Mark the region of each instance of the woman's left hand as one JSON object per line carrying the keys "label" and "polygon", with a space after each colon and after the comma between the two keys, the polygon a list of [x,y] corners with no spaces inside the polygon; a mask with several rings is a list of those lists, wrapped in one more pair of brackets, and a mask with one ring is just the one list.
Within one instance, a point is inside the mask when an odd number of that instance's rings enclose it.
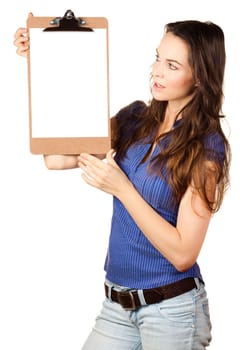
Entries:
{"label": "woman's left hand", "polygon": [[114,160],[113,155],[115,151],[112,148],[107,154],[105,160],[101,160],[94,156],[86,153],[82,153],[78,158],[78,165],[83,171],[81,175],[86,183],[107,193],[111,194],[119,198],[121,193],[127,190],[127,188],[132,186],[132,184],[127,177]]}

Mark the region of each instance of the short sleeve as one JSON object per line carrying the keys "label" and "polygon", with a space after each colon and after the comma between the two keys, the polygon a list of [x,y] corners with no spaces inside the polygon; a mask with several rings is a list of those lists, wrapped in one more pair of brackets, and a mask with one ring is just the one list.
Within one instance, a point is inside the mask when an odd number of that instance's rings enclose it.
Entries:
{"label": "short sleeve", "polygon": [[209,134],[205,139],[204,144],[206,155],[207,160],[222,163],[224,162],[226,154],[224,141],[222,137],[219,133],[211,133],[213,134]]}
{"label": "short sleeve", "polygon": [[116,115],[117,123],[121,124],[125,124],[128,120],[128,123],[133,123],[134,125],[134,120],[136,123],[136,121],[146,107],[146,104],[142,101],[138,100],[136,101],[135,101],[123,108],[119,110],[119,111]]}
{"label": "short sleeve", "polygon": [[123,108],[115,115],[116,121],[116,148],[118,149],[122,144],[126,144],[134,135],[138,131],[144,120],[143,115],[146,108],[146,104],[142,101],[138,100],[134,102]]}

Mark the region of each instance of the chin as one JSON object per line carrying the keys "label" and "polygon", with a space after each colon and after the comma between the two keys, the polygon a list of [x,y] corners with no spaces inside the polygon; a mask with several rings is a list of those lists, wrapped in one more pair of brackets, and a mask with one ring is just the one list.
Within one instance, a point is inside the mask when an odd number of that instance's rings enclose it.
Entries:
{"label": "chin", "polygon": [[167,98],[165,98],[161,96],[154,94],[152,94],[153,98],[158,101],[167,101]]}

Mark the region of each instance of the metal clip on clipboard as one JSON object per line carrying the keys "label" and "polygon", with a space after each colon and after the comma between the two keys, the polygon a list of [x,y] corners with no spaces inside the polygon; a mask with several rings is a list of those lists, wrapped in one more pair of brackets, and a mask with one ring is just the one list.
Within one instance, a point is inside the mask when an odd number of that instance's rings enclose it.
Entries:
{"label": "metal clip on clipboard", "polygon": [[86,25],[86,21],[81,18],[76,18],[74,14],[71,10],[67,10],[64,15],[63,17],[57,17],[50,21],[50,25],[55,26],[53,27],[48,27],[43,30],[44,31],[81,31],[92,32],[93,30],[94,29],[84,26]]}

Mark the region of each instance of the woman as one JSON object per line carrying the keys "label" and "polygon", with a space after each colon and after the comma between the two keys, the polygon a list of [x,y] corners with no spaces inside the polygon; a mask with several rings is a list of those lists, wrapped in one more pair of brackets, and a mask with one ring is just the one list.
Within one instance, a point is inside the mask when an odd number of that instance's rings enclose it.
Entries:
{"label": "woman", "polygon": [[[82,350],[128,350],[132,349],[155,350],[195,350],[206,349],[211,340],[211,326],[208,302],[203,278],[197,260],[204,241],[212,214],[218,211],[229,183],[230,147],[221,126],[225,59],[224,35],[222,29],[214,23],[188,20],[166,24],[164,35],[156,52],[156,60],[153,64],[150,86],[153,98],[148,104],[141,101],[136,101],[122,109],[112,119],[113,149],[106,154],[106,162],[95,156],[83,153],[77,156],[54,155],[44,156],[46,166],[50,169],[66,169],[79,166],[82,170],[82,177],[87,184],[113,195],[113,216],[107,256],[105,262],[105,290],[106,298],[95,325]],[[25,56],[29,49],[27,32],[24,28],[16,30],[15,43],[18,54]]]}

